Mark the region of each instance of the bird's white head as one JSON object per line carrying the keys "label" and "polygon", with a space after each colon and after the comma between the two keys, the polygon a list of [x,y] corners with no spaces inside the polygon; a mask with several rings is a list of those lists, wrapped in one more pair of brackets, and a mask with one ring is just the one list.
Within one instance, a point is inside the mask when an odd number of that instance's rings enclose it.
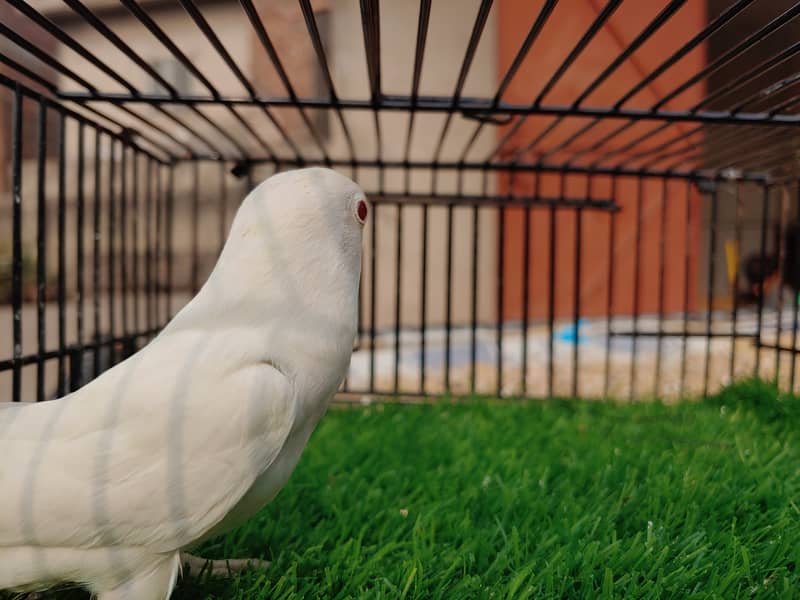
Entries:
{"label": "bird's white head", "polygon": [[213,313],[226,321],[230,319],[257,327],[260,323],[295,330],[316,327],[321,333],[328,328],[346,328],[350,344],[355,333],[361,263],[363,229],[370,211],[364,192],[355,182],[331,169],[314,167],[283,172],[270,177],[257,186],[244,200],[235,217],[224,249],[208,280],[192,303],[203,309],[191,312]]}

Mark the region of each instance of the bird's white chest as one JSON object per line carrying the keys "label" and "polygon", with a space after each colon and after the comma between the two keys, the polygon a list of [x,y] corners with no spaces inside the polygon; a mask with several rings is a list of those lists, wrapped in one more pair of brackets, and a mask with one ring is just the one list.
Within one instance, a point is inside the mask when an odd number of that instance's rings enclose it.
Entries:
{"label": "bird's white chest", "polygon": [[297,464],[314,426],[309,426],[292,432],[272,464],[257,478],[246,493],[230,511],[223,520],[192,545],[194,545],[235,528],[242,524],[254,515],[273,499],[287,482]]}

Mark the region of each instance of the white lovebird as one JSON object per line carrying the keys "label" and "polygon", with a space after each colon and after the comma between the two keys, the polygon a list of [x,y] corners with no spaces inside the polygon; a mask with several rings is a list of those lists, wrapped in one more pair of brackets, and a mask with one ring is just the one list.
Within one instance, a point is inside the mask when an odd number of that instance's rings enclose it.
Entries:
{"label": "white lovebird", "polygon": [[355,337],[363,226],[369,209],[362,189],[349,179],[329,169],[309,168],[273,175],[253,190],[239,208],[220,258],[202,289],[146,347],[72,394],[52,402],[0,407],[0,589],[35,590],[70,581],[84,585],[103,600],[165,600],[170,596],[182,564],[202,560],[183,553],[203,540],[239,525],[270,501],[288,480],[312,432],[346,374]]}

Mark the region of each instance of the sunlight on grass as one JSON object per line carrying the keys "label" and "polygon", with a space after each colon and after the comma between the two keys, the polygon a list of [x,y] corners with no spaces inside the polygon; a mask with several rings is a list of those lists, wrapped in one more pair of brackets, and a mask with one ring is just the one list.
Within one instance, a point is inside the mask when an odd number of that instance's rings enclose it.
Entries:
{"label": "sunlight on grass", "polygon": [[220,598],[259,599],[343,598],[430,599],[794,597],[800,582],[800,449],[797,442],[800,413],[796,399],[782,398],[768,385],[752,382],[735,386],[708,401],[667,406],[656,403],[630,405],[575,401],[540,403],[474,403],[427,406],[380,406],[333,410],[323,419],[288,486],[258,517],[230,535],[205,545],[204,554],[211,557],[263,557],[274,561],[270,569],[226,580],[180,582],[174,599]]}
{"label": "sunlight on grass", "polygon": [[322,422],[289,485],[258,518],[205,550],[216,557],[260,555],[275,561],[266,573],[251,573],[229,582],[181,584],[176,597],[283,598],[414,598],[419,599],[609,597],[788,597],[797,591],[800,554],[800,450],[797,443],[800,412],[794,399],[780,399],[772,387],[755,382],[738,385],[703,403],[619,405],[576,401],[501,405],[380,406],[331,411]]}

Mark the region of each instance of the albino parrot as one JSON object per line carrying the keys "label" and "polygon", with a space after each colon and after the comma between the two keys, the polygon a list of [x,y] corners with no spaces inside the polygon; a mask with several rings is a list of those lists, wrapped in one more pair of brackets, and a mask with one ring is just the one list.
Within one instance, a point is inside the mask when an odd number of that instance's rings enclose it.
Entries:
{"label": "albino parrot", "polygon": [[[289,478],[313,430],[346,374],[355,337],[363,226],[369,209],[362,189],[351,180],[329,169],[310,168],[273,175],[253,190],[240,206],[219,260],[202,289],[146,347],[72,394],[52,402],[0,405],[0,589],[40,590],[65,581],[84,585],[102,600],[168,600],[181,567],[206,562],[184,552],[202,541],[241,524],[273,498]],[[244,561],[218,561],[241,569]]]}

